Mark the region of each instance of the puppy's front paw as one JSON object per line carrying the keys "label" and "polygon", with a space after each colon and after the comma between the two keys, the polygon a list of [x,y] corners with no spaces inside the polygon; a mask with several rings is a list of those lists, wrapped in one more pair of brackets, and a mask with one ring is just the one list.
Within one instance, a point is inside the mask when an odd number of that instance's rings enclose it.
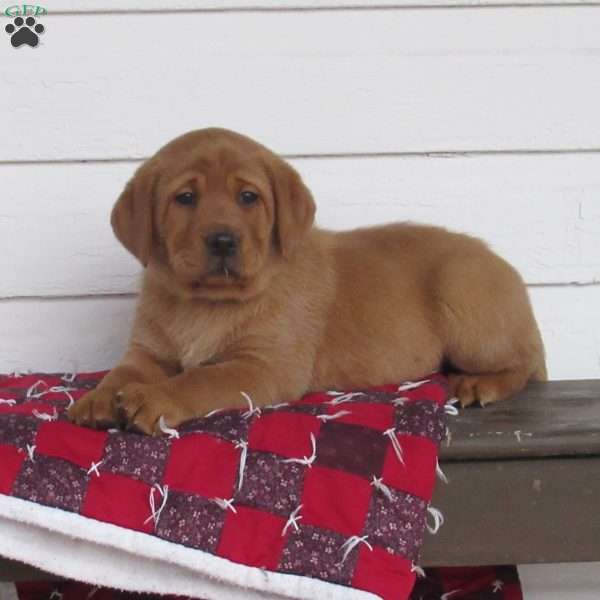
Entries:
{"label": "puppy's front paw", "polygon": [[78,425],[91,427],[99,429],[107,429],[116,424],[117,420],[116,406],[117,390],[113,388],[101,386],[87,393],[70,407],[67,413],[67,417],[72,421]]}
{"label": "puppy's front paw", "polygon": [[138,383],[129,383],[118,393],[116,405],[121,425],[128,429],[132,429],[148,435],[162,435],[159,425],[159,421],[162,416],[166,425],[171,428],[176,427],[193,416],[181,405],[176,402],[158,386]]}

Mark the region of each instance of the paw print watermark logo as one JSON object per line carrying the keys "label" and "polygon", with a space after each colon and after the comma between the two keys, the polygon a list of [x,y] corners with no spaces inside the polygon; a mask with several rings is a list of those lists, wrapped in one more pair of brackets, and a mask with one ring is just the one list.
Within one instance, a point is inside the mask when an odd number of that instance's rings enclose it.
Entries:
{"label": "paw print watermark logo", "polygon": [[36,47],[40,40],[39,35],[44,33],[45,29],[44,25],[38,22],[35,17],[47,14],[46,9],[40,6],[22,4],[24,5],[15,5],[7,8],[3,13],[8,17],[13,18],[12,23],[5,25],[5,31],[10,37],[11,45],[15,48],[25,45],[32,47]]}
{"label": "paw print watermark logo", "polygon": [[25,44],[35,48],[39,44],[39,34],[43,33],[45,29],[41,23],[37,23],[33,17],[29,17],[24,20],[21,16],[14,19],[12,24],[6,25],[5,30],[7,33],[11,35],[10,39],[12,46],[16,48]]}

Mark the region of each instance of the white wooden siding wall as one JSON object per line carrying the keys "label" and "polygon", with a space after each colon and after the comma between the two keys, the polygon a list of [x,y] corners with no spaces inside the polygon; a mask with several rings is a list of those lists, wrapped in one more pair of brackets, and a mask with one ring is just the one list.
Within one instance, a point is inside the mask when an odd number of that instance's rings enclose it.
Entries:
{"label": "white wooden siding wall", "polygon": [[291,159],[316,194],[319,224],[337,229],[401,219],[435,223],[479,235],[518,267],[528,284],[548,350],[550,373],[553,378],[600,377],[600,30],[600,4],[585,1],[503,0],[340,0],[327,2],[315,0],[57,0],[44,3],[50,14],[40,19],[46,27],[40,47],[13,49],[6,38],[0,41],[0,106],[2,117],[0,149],[0,370],[111,367],[125,346],[139,267],[114,240],[108,224],[110,206],[138,163],[170,138],[186,130],[216,124],[247,132]]}

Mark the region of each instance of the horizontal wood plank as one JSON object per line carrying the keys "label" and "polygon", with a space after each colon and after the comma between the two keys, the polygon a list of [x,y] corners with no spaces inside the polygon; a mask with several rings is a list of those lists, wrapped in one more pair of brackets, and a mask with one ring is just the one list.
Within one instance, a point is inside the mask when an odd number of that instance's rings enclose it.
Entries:
{"label": "horizontal wood plank", "polygon": [[[21,48],[19,52],[6,43],[0,49],[1,112],[11,118],[4,119],[0,161],[19,161],[146,157],[174,135],[208,125],[221,125],[255,136],[284,155],[343,153],[581,149],[600,148],[600,77],[600,6],[578,7],[355,11],[138,13],[48,16],[41,44],[35,49]],[[23,77],[24,69],[37,76]]]}
{"label": "horizontal wood plank", "polygon": [[[109,297],[44,300],[18,300],[0,301],[0,373],[17,369],[30,369],[42,371],[81,370],[98,370],[114,366],[126,348],[135,301],[133,297]],[[600,286],[536,288],[530,290],[534,307],[546,347],[549,371],[551,379],[600,378]]]}
{"label": "horizontal wood plank", "polygon": [[460,7],[467,6],[480,7],[504,5],[571,5],[594,4],[593,0],[370,0],[211,0],[87,0],[83,2],[76,0],[53,0],[45,3],[51,15],[58,12],[74,13],[104,11],[108,12],[153,11],[190,11],[219,10],[223,11],[272,10],[294,10],[303,9],[308,10],[367,9],[429,7]]}
{"label": "horizontal wood plank", "polygon": [[33,300],[0,301],[0,372],[11,372],[17,370],[31,370],[47,372],[95,371],[110,368],[115,365],[125,352],[134,310],[135,299],[131,297],[106,297],[100,298],[37,301]]}
{"label": "horizontal wood plank", "polygon": [[569,457],[584,456],[600,456],[600,379],[572,381],[556,381],[529,384],[526,389],[511,399],[488,406],[484,409],[474,408],[460,410],[458,416],[449,418],[450,435],[442,447],[441,458],[446,461],[489,460],[524,458],[545,458],[555,456]]}
{"label": "horizontal wood plank", "polygon": [[[582,154],[561,156],[487,156],[446,158],[398,157],[327,159],[301,159],[292,161],[313,191],[318,205],[317,219],[320,225],[337,230],[403,220],[437,224],[484,238],[499,253],[516,266],[529,284],[588,283],[600,280],[600,215],[597,198],[600,188],[600,156]],[[98,163],[86,164],[0,166],[4,194],[0,215],[0,297],[49,296],[127,293],[136,290],[139,265],[115,240],[108,222],[111,206],[137,165],[130,163]]]}
{"label": "horizontal wood plank", "polygon": [[600,498],[600,478],[591,475],[600,471],[600,456],[574,459],[504,460],[473,462],[453,462],[443,466],[451,481],[449,485],[438,484],[431,504],[441,510],[444,516],[444,524],[436,536],[426,535],[420,561],[425,566],[453,566],[527,563],[600,561],[600,520],[597,515]]}

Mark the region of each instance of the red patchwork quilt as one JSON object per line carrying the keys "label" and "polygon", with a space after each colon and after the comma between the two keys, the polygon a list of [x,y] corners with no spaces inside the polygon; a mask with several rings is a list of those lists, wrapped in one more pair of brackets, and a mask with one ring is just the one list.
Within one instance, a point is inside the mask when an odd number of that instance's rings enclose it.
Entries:
{"label": "red patchwork quilt", "polygon": [[[311,393],[294,403],[259,409],[219,411],[203,419],[192,421],[158,439],[116,430],[96,431],[72,425],[63,415],[67,407],[96,385],[103,373],[84,373],[73,376],[35,374],[0,378],[0,495],[69,512],[82,518],[108,523],[161,540],[167,553],[174,544],[197,550],[194,565],[201,571],[210,554],[210,565],[225,566],[210,575],[228,581],[227,560],[263,572],[265,592],[274,585],[283,597],[287,588],[279,575],[299,577],[320,583],[317,587],[302,587],[307,597],[340,598],[351,588],[368,592],[364,597],[405,600],[414,586],[423,529],[439,527],[439,513],[429,505],[435,481],[438,447],[446,431],[445,406],[447,391],[445,380],[437,374],[421,382],[390,385],[364,391]],[[0,554],[16,558],[3,543],[0,534]],[[260,577],[243,584],[260,591]],[[73,577],[72,569],[56,573]],[[197,597],[211,597],[198,588]]]}

